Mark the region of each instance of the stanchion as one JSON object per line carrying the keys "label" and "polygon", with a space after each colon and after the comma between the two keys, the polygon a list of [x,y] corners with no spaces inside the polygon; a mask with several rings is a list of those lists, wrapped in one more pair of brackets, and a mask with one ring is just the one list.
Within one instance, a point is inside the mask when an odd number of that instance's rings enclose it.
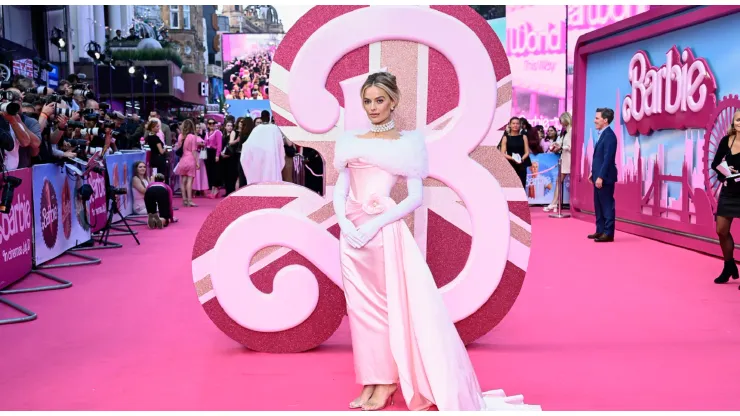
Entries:
{"label": "stanchion", "polygon": [[[14,283],[14,285],[31,275],[35,274],[56,282],[60,284],[20,289],[12,289],[0,290],[0,295],[7,295],[64,289],[72,286],[72,282],[66,280],[38,270],[33,270],[20,280]],[[26,322],[34,320],[37,318],[37,314],[34,312],[22,306],[7,299],[0,297],[0,302],[19,312],[23,313],[26,316],[17,318],[12,318],[0,320],[0,325]]]}
{"label": "stanchion", "polygon": [[37,318],[37,314],[15,303],[1,297],[0,298],[0,302],[24,314],[26,316],[17,318],[12,318],[0,320],[0,325],[18,323],[26,322],[34,320]]}
{"label": "stanchion", "polygon": [[555,212],[549,215],[549,217],[554,218],[568,218],[572,215],[562,213],[562,209],[564,198],[564,181],[565,177],[562,173],[562,157],[558,160],[559,192],[557,204],[557,208]]}
{"label": "stanchion", "polygon": [[82,254],[70,250],[64,253],[64,254],[73,256],[84,259],[85,261],[66,263],[43,265],[36,266],[36,269],[47,269],[69,267],[100,264],[101,263],[101,259],[86,255]]}

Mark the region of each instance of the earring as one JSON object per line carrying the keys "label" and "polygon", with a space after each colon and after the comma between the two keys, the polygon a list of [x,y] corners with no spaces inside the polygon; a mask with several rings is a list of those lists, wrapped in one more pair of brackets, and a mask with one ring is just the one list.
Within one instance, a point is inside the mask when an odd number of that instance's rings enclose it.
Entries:
{"label": "earring", "polygon": [[392,106],[391,111],[394,111],[395,109],[395,107],[393,107]]}

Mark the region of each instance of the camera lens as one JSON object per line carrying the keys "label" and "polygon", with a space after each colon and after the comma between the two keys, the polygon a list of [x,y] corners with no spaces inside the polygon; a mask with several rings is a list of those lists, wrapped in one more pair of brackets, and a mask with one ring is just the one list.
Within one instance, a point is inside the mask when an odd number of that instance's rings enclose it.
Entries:
{"label": "camera lens", "polygon": [[20,104],[12,102],[8,102],[10,103],[4,103],[0,104],[0,112],[4,112],[8,114],[9,115],[14,116],[18,114],[21,108]]}
{"label": "camera lens", "polygon": [[[61,115],[67,117],[71,117],[72,115],[72,110],[67,108],[56,108],[56,113],[57,115]],[[74,122],[69,122],[68,125],[71,125],[69,124]]]}

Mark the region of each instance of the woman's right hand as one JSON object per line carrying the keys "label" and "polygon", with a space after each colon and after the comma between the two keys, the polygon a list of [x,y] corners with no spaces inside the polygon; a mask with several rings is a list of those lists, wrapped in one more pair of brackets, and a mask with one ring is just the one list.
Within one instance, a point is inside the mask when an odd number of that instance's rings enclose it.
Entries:
{"label": "woman's right hand", "polygon": [[351,247],[356,248],[362,247],[362,243],[361,238],[357,229],[352,222],[345,218],[339,218],[338,222],[341,231],[347,241]]}
{"label": "woman's right hand", "polygon": [[200,168],[200,164],[198,163],[196,163],[196,170],[199,170]]}

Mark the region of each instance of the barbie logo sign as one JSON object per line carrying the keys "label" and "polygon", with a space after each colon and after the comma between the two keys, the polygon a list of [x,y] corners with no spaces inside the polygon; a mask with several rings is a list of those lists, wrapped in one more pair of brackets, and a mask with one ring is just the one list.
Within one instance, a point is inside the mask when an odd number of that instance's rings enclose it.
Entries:
{"label": "barbie logo sign", "polygon": [[49,248],[53,248],[56,244],[58,231],[58,221],[59,217],[58,210],[58,205],[56,193],[53,186],[50,181],[45,180],[42,190],[41,197],[41,219],[42,233],[45,245]]}
{"label": "barbie logo sign", "polygon": [[706,126],[706,121],[716,106],[716,80],[707,63],[703,58],[697,59],[688,47],[681,54],[675,45],[665,55],[665,64],[658,68],[652,65],[646,52],[638,51],[630,61],[628,75],[631,86],[631,93],[624,98],[622,110],[623,118],[630,135],[646,135],[658,130],[670,129],[702,128]]}

